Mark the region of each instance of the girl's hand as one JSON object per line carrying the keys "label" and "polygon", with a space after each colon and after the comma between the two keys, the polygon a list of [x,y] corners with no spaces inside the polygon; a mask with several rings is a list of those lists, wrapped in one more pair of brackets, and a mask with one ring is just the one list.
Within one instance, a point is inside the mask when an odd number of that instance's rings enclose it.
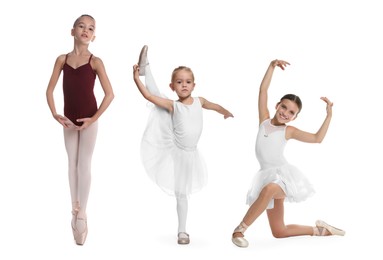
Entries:
{"label": "girl's hand", "polygon": [[226,119],[230,117],[234,118],[232,117],[234,117],[232,113],[228,112],[224,114],[224,119]]}
{"label": "girl's hand", "polygon": [[75,120],[78,122],[83,122],[83,123],[79,128],[78,126],[76,130],[82,130],[90,126],[93,122],[94,121],[90,118],[83,118]]}
{"label": "girl's hand", "polygon": [[139,68],[138,64],[135,64],[133,67],[133,75],[134,77],[139,76]]}
{"label": "girl's hand", "polygon": [[65,128],[70,128],[75,129],[79,127],[76,125],[70,120],[64,116],[57,114],[53,117]]}
{"label": "girl's hand", "polygon": [[332,112],[333,102],[332,102],[326,97],[321,97],[322,100],[326,102],[327,106],[326,105],[326,110],[328,115],[332,115]]}
{"label": "girl's hand", "polygon": [[273,60],[271,63],[271,65],[274,69],[277,66],[281,68],[283,71],[287,65],[290,65],[290,63],[286,61],[282,60],[275,59],[277,60]]}

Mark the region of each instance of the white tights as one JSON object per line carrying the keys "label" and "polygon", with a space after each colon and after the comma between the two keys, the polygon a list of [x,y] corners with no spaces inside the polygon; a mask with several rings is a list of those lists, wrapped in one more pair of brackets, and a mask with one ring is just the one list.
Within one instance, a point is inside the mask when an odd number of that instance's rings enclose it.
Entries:
{"label": "white tights", "polygon": [[90,188],[91,180],[91,163],[97,135],[98,127],[98,123],[95,122],[87,128],[81,131],[68,129],[64,128],[64,135],[65,145],[68,157],[68,173],[72,205],[73,208],[75,204],[80,206],[78,216],[86,216],[86,210]]}
{"label": "white tights", "polygon": [[186,225],[188,209],[188,199],[185,197],[177,197],[177,206],[178,224],[178,233],[181,232],[186,232]]}
{"label": "white tights", "polygon": [[150,66],[149,64],[145,66],[145,85],[149,92],[152,94],[156,96],[161,96],[160,92],[157,86],[151,71]]}

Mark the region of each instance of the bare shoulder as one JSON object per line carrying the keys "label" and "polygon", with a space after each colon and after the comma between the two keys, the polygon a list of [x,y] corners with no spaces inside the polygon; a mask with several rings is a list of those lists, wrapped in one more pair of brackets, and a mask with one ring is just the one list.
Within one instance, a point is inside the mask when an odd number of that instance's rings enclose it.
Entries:
{"label": "bare shoulder", "polygon": [[68,54],[62,54],[58,56],[56,60],[57,61],[61,63],[64,63],[66,59],[67,55]]}
{"label": "bare shoulder", "polygon": [[201,104],[204,105],[202,104],[206,103],[206,99],[202,97],[198,96],[198,100],[199,99]]}
{"label": "bare shoulder", "polygon": [[59,55],[56,59],[56,67],[58,64],[60,68],[62,68],[66,60],[66,55],[68,54],[63,54]]}
{"label": "bare shoulder", "polygon": [[97,56],[93,55],[91,59],[91,62],[95,64],[102,64],[103,62],[101,58]]}
{"label": "bare shoulder", "polygon": [[104,69],[104,65],[102,59],[100,57],[93,55],[91,59],[91,63],[92,67],[96,70]]}
{"label": "bare shoulder", "polygon": [[286,127],[286,132],[285,134],[287,139],[296,139],[298,134],[299,134],[300,130],[294,126],[288,125]]}

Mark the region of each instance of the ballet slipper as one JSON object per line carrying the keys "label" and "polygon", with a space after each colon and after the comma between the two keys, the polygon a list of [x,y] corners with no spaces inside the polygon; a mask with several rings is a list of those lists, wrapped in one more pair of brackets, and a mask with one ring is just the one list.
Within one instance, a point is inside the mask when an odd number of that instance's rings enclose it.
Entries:
{"label": "ballet slipper", "polygon": [[343,236],[345,235],[345,231],[338,228],[332,226],[321,220],[317,220],[315,224],[316,224],[317,229],[322,228],[322,232],[318,235],[322,236],[325,235],[326,231],[331,235],[336,235]]}
{"label": "ballet slipper", "polygon": [[73,203],[72,216],[71,224],[72,230],[72,231],[74,239],[76,239],[77,235],[76,223],[77,217],[79,210],[79,204],[80,203],[77,202]]}
{"label": "ballet slipper", "polygon": [[144,45],[140,53],[138,64],[139,68],[139,74],[140,76],[144,76],[145,74],[145,68],[149,63],[147,57],[148,46],[146,45]]}
{"label": "ballet slipper", "polygon": [[248,247],[249,244],[247,240],[243,237],[234,237],[235,232],[236,233],[241,233],[244,237],[244,233],[248,227],[244,222],[241,222],[235,229],[233,232],[232,242],[237,246],[240,247]]}
{"label": "ballet slipper", "polygon": [[189,244],[190,242],[189,234],[185,232],[179,232],[178,235],[178,244]]}
{"label": "ballet slipper", "polygon": [[[88,231],[87,223],[87,219],[85,218],[81,218],[77,217],[76,222],[76,232],[75,241],[77,245],[82,245],[84,244],[87,237]],[[85,227],[81,233],[78,228],[78,223],[80,222],[84,222],[85,226]]]}

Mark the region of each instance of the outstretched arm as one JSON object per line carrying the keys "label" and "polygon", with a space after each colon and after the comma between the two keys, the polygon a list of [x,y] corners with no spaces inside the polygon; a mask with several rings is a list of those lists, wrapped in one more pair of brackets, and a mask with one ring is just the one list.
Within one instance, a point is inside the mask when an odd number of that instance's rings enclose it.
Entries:
{"label": "outstretched arm", "polygon": [[287,130],[286,135],[287,139],[291,139],[289,138],[295,139],[299,141],[310,143],[321,143],[326,135],[328,129],[331,121],[332,115],[332,111],[333,103],[326,97],[321,97],[322,100],[327,103],[326,108],[327,114],[325,119],[318,131],[314,134],[302,131],[292,126],[288,126],[286,132]]}
{"label": "outstretched arm", "polygon": [[224,115],[224,119],[226,119],[229,117],[234,117],[231,112],[230,112],[224,108],[222,106],[211,102],[202,97],[199,97],[200,100],[203,108],[210,110],[213,110],[223,115]]}
{"label": "outstretched arm", "polygon": [[145,86],[140,79],[139,74],[139,67],[136,63],[133,67],[133,78],[136,85],[143,97],[154,104],[167,110],[170,112],[174,111],[173,110],[173,102],[172,100],[153,95]]}
{"label": "outstretched arm", "polygon": [[259,120],[259,124],[263,122],[266,119],[270,118],[270,116],[268,108],[268,89],[270,85],[273,73],[276,66],[280,67],[283,71],[287,65],[291,64],[283,60],[273,60],[268,67],[260,86],[259,92],[258,103]]}

